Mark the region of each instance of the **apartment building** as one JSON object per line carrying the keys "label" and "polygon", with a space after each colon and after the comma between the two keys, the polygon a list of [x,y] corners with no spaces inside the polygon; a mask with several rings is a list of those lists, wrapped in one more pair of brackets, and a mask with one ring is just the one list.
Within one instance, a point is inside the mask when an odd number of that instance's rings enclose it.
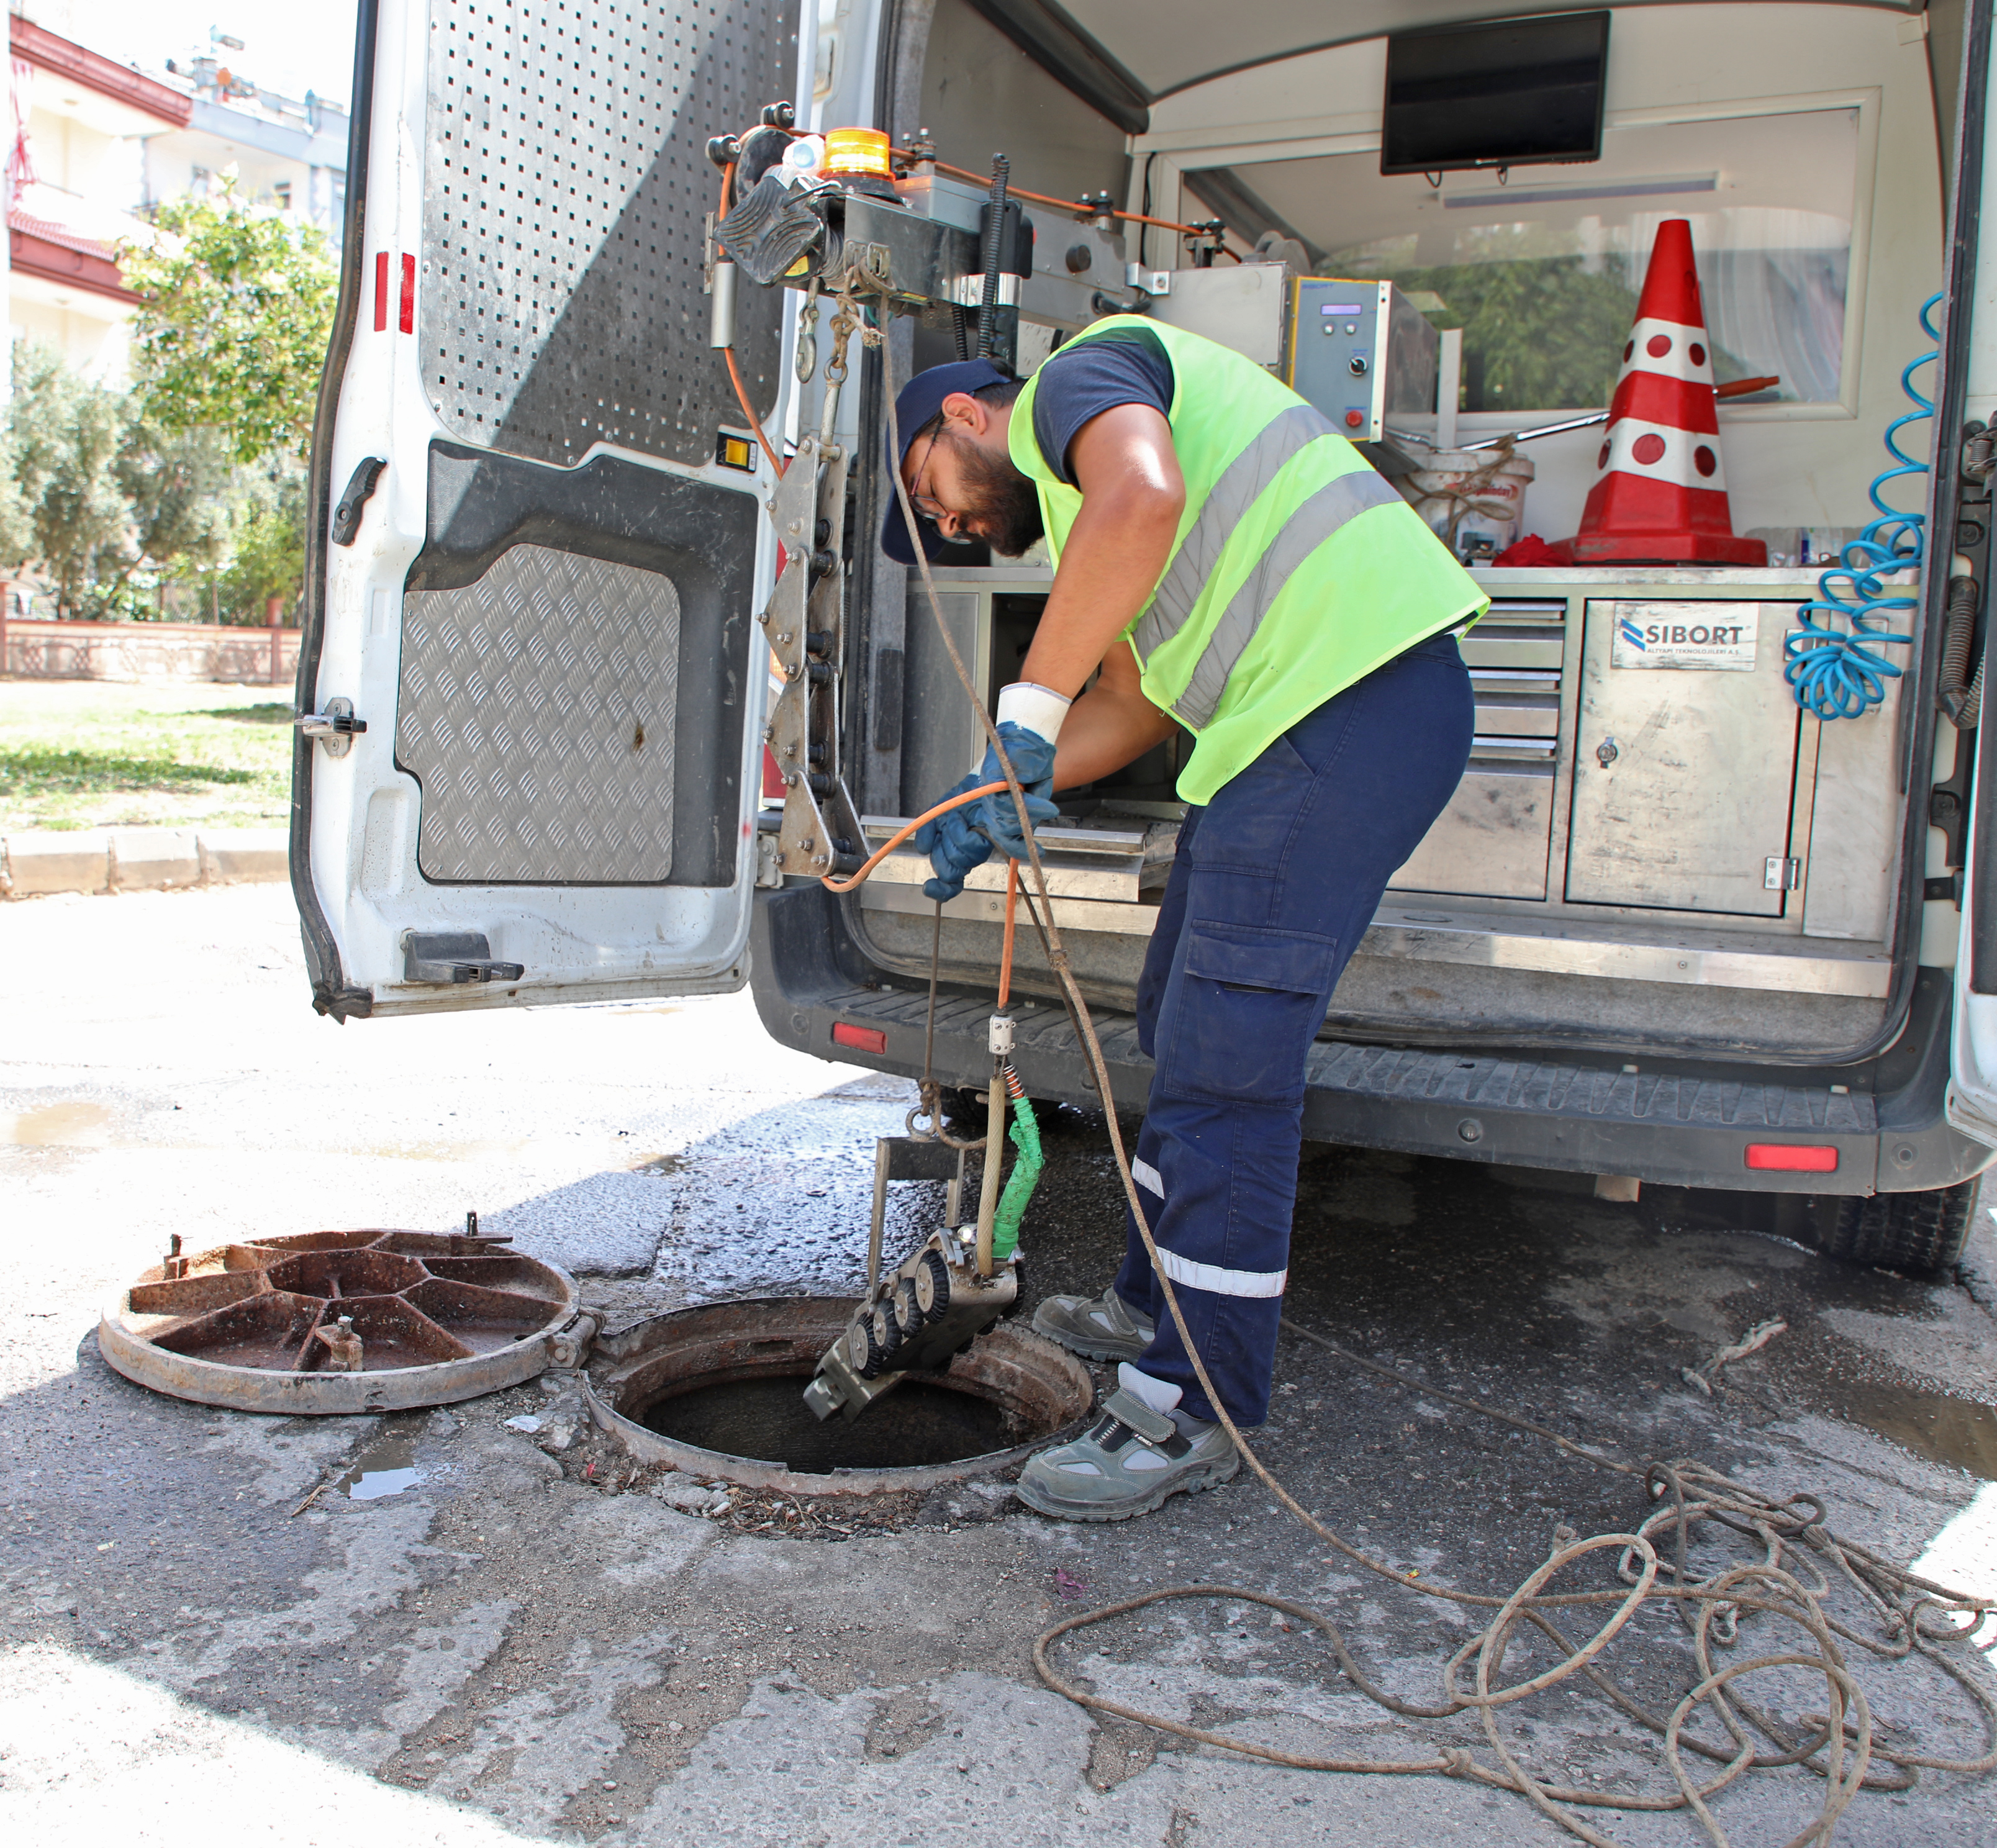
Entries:
{"label": "apartment building", "polygon": [[240,195],[305,218],[337,241],[344,209],[347,121],[343,108],[310,95],[302,102],[275,94],[209,57],[151,74],[39,23],[30,9],[11,12],[6,184],[9,241],[5,322],[11,340],[32,340],[53,348],[78,368],[111,383],[124,380],[129,371],[129,327],[135,302],[117,267],[119,246],[150,240],[150,209],[163,200],[234,184]]}

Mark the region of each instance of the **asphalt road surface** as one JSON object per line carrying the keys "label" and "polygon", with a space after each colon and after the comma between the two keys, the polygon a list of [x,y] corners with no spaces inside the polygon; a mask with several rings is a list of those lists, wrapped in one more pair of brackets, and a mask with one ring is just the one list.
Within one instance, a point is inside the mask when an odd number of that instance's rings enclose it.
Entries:
{"label": "asphalt road surface", "polygon": [[[310,1012],[288,892],[264,888],[0,906],[0,1234],[9,1273],[0,1333],[1,1827],[15,1841],[313,1844],[546,1842],[780,1845],[1433,1843],[1571,1840],[1517,1798],[1460,1779],[1315,1774],[1250,1762],[1070,1705],[1034,1675],[1032,1639],[1056,1617],[1174,1581],[1222,1581],[1323,1605],[1388,1688],[1427,1701],[1465,1622],[1328,1553],[1247,1478],[1126,1526],[1070,1527],[1027,1514],[998,1484],[881,1503],[858,1520],[740,1496],[714,1516],[683,1512],[567,1422],[557,1378],[429,1413],[310,1421],[228,1413],[148,1394],[107,1369],[92,1336],[99,1305],[181,1236],[188,1248],[329,1227],[451,1228],[467,1212],[573,1272],[612,1326],[702,1300],[850,1291],[861,1278],[874,1137],[899,1130],[910,1087],[775,1048],[746,998],[333,1026]],[[1966,1588],[1997,1594],[1997,1384],[1988,1215],[1961,1279],[1935,1284],[1842,1268],[1757,1229],[1743,1202],[1653,1191],[1636,1205],[1605,1204],[1557,1178],[1320,1149],[1306,1158],[1287,1308],[1295,1322],[1464,1398],[1521,1410],[1623,1460],[1692,1456],[1766,1489],[1817,1495],[1840,1532]],[[1303,1502],[1392,1567],[1502,1595],[1546,1557],[1556,1532],[1626,1529],[1646,1512],[1640,1485],[1292,1337],[1263,1451]],[[1314,1635],[1251,1603],[1161,1605],[1078,1639],[1064,1660],[1112,1698],[1290,1750],[1405,1758],[1452,1744],[1495,1762],[1474,1722],[1399,1720],[1356,1693]],[[1061,1112],[1026,1236],[1034,1294],[1105,1282],[1123,1236],[1119,1191],[1101,1121]],[[1650,1737],[1595,1698],[1563,1689],[1503,1710],[1507,1744],[1544,1776],[1623,1794],[1674,1788]],[[1840,1843],[1961,1843],[1997,1836],[1997,1781],[1926,1771],[1912,1790],[1863,1791],[1837,1826]],[[1947,1682],[1864,1659],[1875,1724],[1957,1757],[1983,1750],[1981,1722]],[[1788,1841],[1822,1799],[1822,1780],[1798,1769],[1754,1773],[1715,1802],[1735,1843]],[[1685,1636],[1660,1607],[1603,1658],[1662,1711],[1692,1680]],[[1704,1839],[1686,1815],[1602,1809],[1595,1824],[1632,1846]],[[1788,1325],[1707,1398],[1683,1377],[1752,1325]],[[893,1236],[910,1242],[934,1221],[935,1189],[898,1189]],[[1808,1711],[1806,1687],[1762,1692]]]}

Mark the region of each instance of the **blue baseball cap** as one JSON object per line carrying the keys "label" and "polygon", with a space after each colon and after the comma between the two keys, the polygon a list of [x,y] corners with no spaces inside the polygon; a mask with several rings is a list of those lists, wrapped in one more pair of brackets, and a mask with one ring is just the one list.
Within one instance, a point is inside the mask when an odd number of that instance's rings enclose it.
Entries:
{"label": "blue baseball cap", "polygon": [[[902,440],[900,454],[895,453],[891,436],[887,458],[889,468],[898,471],[918,435],[940,412],[944,399],[957,393],[973,394],[992,385],[1012,382],[1010,376],[988,360],[978,359],[933,367],[914,376],[897,395],[896,422]],[[904,519],[900,502],[891,486],[881,537],[882,549],[891,559],[908,566],[916,563],[915,543]],[[923,522],[919,533],[925,554],[932,562],[954,547],[933,525]]]}

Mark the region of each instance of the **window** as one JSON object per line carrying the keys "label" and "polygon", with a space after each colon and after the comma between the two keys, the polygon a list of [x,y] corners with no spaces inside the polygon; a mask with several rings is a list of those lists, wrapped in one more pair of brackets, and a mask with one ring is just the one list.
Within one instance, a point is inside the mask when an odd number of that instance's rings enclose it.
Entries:
{"label": "window", "polygon": [[1777,375],[1781,382],[1758,402],[1831,402],[1840,396],[1859,142],[1859,111],[1850,108],[1607,129],[1599,162],[1524,170],[1501,186],[1496,174],[1450,174],[1439,190],[1420,176],[1381,177],[1372,150],[1237,167],[1187,178],[1195,192],[1236,195],[1252,215],[1302,237],[1318,274],[1393,279],[1440,327],[1464,329],[1464,410],[1519,413],[1601,407],[1611,392],[1658,223],[1673,216],[1690,220],[1718,378]]}

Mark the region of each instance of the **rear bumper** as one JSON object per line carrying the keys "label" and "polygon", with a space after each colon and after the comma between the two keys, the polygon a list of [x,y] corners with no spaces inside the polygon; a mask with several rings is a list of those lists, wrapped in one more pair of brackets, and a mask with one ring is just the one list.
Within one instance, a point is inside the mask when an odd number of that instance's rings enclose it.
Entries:
{"label": "rear bumper", "polygon": [[[1315,1140],[1525,1167],[1630,1176],[1654,1183],[1823,1195],[1917,1191],[1946,1186],[1981,1172],[1997,1155],[1946,1124],[1951,984],[1947,971],[1920,971],[1906,1031],[1886,1054],[1857,1066],[1817,1071],[1588,1054],[1585,1059],[1519,1049],[1434,1051],[1320,1040],[1312,1049],[1304,1118],[1305,1133]],[[780,1043],[818,1056],[916,1077],[923,1071],[926,991],[892,981],[858,954],[831,895],[814,886],[759,893],[753,943],[752,986],[764,1026]],[[1061,1007],[1039,1001],[1016,1009],[1014,1062],[1033,1095],[1086,1105],[1096,1102],[1074,1032]],[[943,1083],[981,1088],[990,1072],[985,1032],[991,998],[947,992],[939,999],[933,1069]],[[1120,1106],[1143,1108],[1151,1073],[1130,1015],[1097,1009],[1093,1017]],[[1750,1145],[1835,1149],[1835,1171],[1794,1172],[1747,1167]]]}

